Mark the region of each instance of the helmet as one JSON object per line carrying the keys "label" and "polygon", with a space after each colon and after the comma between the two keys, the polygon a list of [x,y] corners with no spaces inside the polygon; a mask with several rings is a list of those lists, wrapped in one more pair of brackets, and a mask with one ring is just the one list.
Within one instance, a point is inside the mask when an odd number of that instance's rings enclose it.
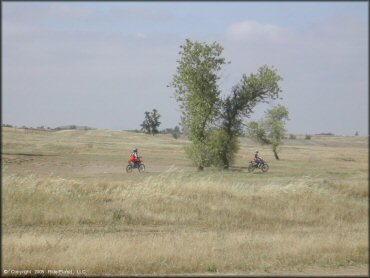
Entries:
{"label": "helmet", "polygon": [[138,150],[136,147],[133,151],[133,152],[137,152]]}
{"label": "helmet", "polygon": [[257,153],[259,153],[258,149],[256,152]]}

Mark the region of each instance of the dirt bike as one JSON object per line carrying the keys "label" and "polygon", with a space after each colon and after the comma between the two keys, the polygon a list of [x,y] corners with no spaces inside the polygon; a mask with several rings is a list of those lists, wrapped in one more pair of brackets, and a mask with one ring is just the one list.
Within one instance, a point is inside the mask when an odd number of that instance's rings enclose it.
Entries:
{"label": "dirt bike", "polygon": [[256,170],[257,168],[262,170],[262,172],[267,172],[269,169],[269,165],[263,160],[262,160],[258,163],[257,164],[254,160],[250,161],[248,168],[248,172],[253,172],[255,168]]}
{"label": "dirt bike", "polygon": [[126,167],[126,172],[128,173],[132,172],[132,169],[138,169],[139,172],[144,172],[145,170],[145,165],[142,163],[144,162],[141,157],[137,157],[139,158],[134,162],[133,162],[130,160],[128,160],[128,165]]}

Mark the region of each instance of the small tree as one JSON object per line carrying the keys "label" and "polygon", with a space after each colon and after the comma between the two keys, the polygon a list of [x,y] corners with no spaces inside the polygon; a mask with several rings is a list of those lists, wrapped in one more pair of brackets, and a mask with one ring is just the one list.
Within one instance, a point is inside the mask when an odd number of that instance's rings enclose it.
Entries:
{"label": "small tree", "polygon": [[247,128],[247,132],[248,136],[252,138],[256,141],[262,144],[262,145],[266,144],[270,144],[271,142],[267,137],[266,131],[264,127],[264,123],[263,120],[258,121],[260,122],[254,121],[252,121],[248,123]]}
{"label": "small tree", "polygon": [[254,138],[259,142],[263,144],[269,144],[272,146],[272,150],[276,159],[279,160],[278,151],[286,132],[285,127],[285,121],[289,119],[288,115],[289,115],[288,111],[286,107],[281,105],[276,106],[276,107],[269,109],[265,112],[265,118],[259,122],[250,122],[248,125],[248,132],[250,136]]}
{"label": "small tree", "polygon": [[152,112],[145,111],[145,118],[142,124],[141,125],[143,131],[148,134],[152,134],[153,136],[159,132],[158,127],[160,126],[161,122],[159,121],[160,115],[156,109],[153,109]]}
{"label": "small tree", "polygon": [[285,121],[289,119],[289,113],[286,107],[281,105],[279,105],[271,109],[267,110],[265,124],[267,132],[267,137],[270,138],[271,143],[273,152],[276,159],[279,160],[278,151],[279,146],[282,144],[282,140],[284,137],[286,132],[285,125]]}
{"label": "small tree", "polygon": [[179,126],[175,126],[175,127],[171,132],[172,135],[174,139],[178,139],[179,138],[181,134]]}

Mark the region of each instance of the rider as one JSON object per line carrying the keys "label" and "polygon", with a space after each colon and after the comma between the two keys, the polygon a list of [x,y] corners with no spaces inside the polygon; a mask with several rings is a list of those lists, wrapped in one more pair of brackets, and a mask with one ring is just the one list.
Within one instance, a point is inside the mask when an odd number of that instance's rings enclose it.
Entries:
{"label": "rider", "polygon": [[138,150],[139,149],[135,148],[130,155],[130,161],[134,164],[136,164],[139,160]]}
{"label": "rider", "polygon": [[259,152],[258,149],[255,153],[254,159],[254,163],[258,166],[259,166],[259,164],[263,161],[261,157],[259,156]]}

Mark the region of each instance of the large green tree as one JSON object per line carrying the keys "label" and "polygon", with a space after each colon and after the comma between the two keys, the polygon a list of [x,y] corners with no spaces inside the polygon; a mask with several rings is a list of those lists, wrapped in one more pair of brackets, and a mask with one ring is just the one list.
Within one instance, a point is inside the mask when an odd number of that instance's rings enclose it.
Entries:
{"label": "large green tree", "polygon": [[178,61],[177,72],[174,76],[171,84],[175,89],[176,100],[180,103],[180,107],[182,111],[182,123],[192,144],[188,147],[187,152],[194,163],[200,170],[211,164],[210,149],[210,137],[213,126],[212,125],[217,118],[220,106],[220,91],[217,82],[220,78],[219,73],[222,67],[226,62],[221,55],[223,50],[222,46],[215,42],[209,45],[205,43],[193,42],[187,38],[184,45],[181,45],[180,58]]}
{"label": "large green tree", "polygon": [[270,144],[275,157],[278,161],[280,159],[278,153],[278,152],[286,133],[285,124],[288,119],[289,121],[289,113],[287,108],[281,104],[277,106],[267,110],[263,119],[258,122],[253,121],[249,123],[248,128],[249,135],[253,137],[258,141],[263,144]]}
{"label": "large green tree", "polygon": [[185,44],[181,46],[180,57],[178,61],[177,72],[174,76],[171,84],[175,89],[176,100],[180,103],[180,107],[182,111],[182,124],[187,132],[191,143],[186,151],[193,162],[201,169],[210,165],[222,166],[228,168],[233,161],[236,153],[239,148],[238,137],[242,132],[242,126],[244,118],[249,117],[257,103],[278,98],[280,90],[278,83],[281,79],[276,70],[267,66],[261,66],[256,74],[244,75],[238,84],[233,87],[229,96],[221,98],[218,83],[222,66],[226,64],[225,58],[221,57],[223,49],[218,43],[208,44],[186,40]]}
{"label": "large green tree", "polygon": [[266,102],[270,99],[275,99],[279,97],[279,93],[281,90],[278,83],[282,78],[277,73],[276,69],[264,65],[258,69],[256,74],[244,75],[238,84],[232,88],[232,93],[224,99],[221,109],[221,128],[224,132],[223,134],[224,142],[223,146],[219,152],[219,159],[225,168],[228,168],[233,161],[238,148],[238,136],[242,133],[243,127],[243,120],[252,114],[256,105],[261,102]]}

